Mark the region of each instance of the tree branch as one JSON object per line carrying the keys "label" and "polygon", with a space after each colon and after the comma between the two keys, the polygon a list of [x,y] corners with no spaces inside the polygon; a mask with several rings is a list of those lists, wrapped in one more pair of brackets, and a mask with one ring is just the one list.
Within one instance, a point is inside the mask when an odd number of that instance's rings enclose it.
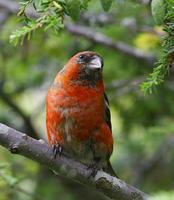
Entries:
{"label": "tree branch", "polygon": [[115,23],[115,17],[113,13],[107,13],[103,12],[99,13],[87,12],[83,13],[82,14],[80,17],[80,20],[86,24],[93,25],[91,26],[97,25],[101,26],[105,25],[109,25]]}
{"label": "tree branch", "polygon": [[[88,27],[83,26],[79,25],[72,24],[68,24],[64,26],[69,33],[82,37],[83,37],[91,41],[105,46],[113,49],[136,59],[142,60],[151,65],[153,65],[156,60],[156,56],[155,55],[151,53],[145,52],[142,50],[134,47],[130,45],[120,41],[115,41],[111,38],[105,35],[100,33],[93,30]],[[17,13],[19,9],[19,7],[17,3],[9,0],[0,0],[0,7],[1,7],[5,9],[9,12],[12,13]],[[38,16],[38,14],[32,10],[31,9],[27,9],[26,14],[33,17],[37,18]]]}
{"label": "tree branch", "polygon": [[93,30],[89,28],[84,26],[71,24],[64,25],[68,32],[69,32],[75,35],[83,37],[96,43],[101,44],[108,47],[125,54],[131,57],[142,60],[150,64],[154,64],[154,63],[156,59],[155,55],[151,54],[153,53],[148,53],[143,51],[140,49],[135,48],[131,46],[130,45],[120,41],[113,41],[112,38],[111,38]]}
{"label": "tree branch", "polygon": [[102,171],[98,171],[95,177],[90,177],[92,170],[83,164],[74,160],[70,158],[65,154],[60,157],[54,159],[51,147],[47,143],[42,140],[36,140],[24,134],[5,125],[0,123],[0,145],[1,145],[10,150],[11,153],[19,154],[31,159],[41,164],[45,165],[52,170],[57,174],[65,176],[84,185],[92,187],[99,191],[108,197],[115,200],[131,200],[129,199],[146,200],[148,197],[148,195],[118,179]]}

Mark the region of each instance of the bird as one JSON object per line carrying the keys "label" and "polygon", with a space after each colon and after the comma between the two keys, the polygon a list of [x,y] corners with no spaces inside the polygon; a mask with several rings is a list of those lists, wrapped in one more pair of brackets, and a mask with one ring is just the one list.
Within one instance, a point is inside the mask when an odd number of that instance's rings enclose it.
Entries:
{"label": "bird", "polygon": [[103,80],[103,58],[98,53],[90,51],[84,51],[78,53],[71,57],[62,69],[57,74],[54,81],[48,91],[46,97],[46,124],[48,140],[53,149],[61,155],[63,149],[73,158],[88,166],[93,168],[94,176],[98,170],[102,170],[114,176],[116,176],[110,162],[110,157],[113,151],[113,141],[111,121],[111,116],[109,108],[109,102],[105,92]]}

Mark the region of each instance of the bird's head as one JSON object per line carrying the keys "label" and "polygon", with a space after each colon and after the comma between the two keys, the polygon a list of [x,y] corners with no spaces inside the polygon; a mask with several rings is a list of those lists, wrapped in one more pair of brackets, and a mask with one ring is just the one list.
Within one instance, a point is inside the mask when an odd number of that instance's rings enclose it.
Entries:
{"label": "bird's head", "polygon": [[95,85],[97,81],[101,80],[102,78],[103,59],[102,58],[101,56],[94,52],[88,51],[83,51],[85,52],[80,52],[74,55],[68,62],[65,67],[65,72],[71,80],[78,81],[78,82],[81,81],[82,83],[91,84]]}
{"label": "bird's head", "polygon": [[75,59],[77,63],[83,67],[90,69],[88,70],[98,71],[102,70],[103,66],[103,61],[102,57],[98,55],[98,54],[94,52],[87,51],[85,52],[81,52],[75,55],[72,59]]}

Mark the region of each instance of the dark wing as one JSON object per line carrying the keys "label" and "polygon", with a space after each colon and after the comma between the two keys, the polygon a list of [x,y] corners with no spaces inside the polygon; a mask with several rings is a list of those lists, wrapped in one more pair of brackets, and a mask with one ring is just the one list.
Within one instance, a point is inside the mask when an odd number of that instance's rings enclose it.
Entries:
{"label": "dark wing", "polygon": [[109,101],[107,97],[106,93],[104,93],[104,99],[105,103],[104,101],[105,105],[105,111],[104,118],[106,123],[107,123],[111,130],[112,130],[111,120],[111,116],[109,106]]}

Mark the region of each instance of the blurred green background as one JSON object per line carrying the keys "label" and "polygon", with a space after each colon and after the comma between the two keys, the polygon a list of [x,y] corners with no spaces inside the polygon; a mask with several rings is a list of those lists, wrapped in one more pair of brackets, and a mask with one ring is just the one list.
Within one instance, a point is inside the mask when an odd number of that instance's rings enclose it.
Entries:
{"label": "blurred green background", "polygon": [[[93,31],[94,39],[96,33],[100,33],[108,37],[118,44],[121,40],[123,46],[130,47],[130,55],[123,51],[108,47],[104,44],[100,44],[85,37],[78,36],[65,29],[57,35],[50,31],[44,32],[41,30],[34,33],[31,41],[25,40],[23,45],[13,46],[9,43],[9,34],[19,26],[18,18],[12,9],[2,6],[1,3],[6,1],[0,0],[0,122],[26,133],[35,138],[43,138],[47,141],[45,126],[45,97],[48,89],[56,74],[63,66],[70,57],[77,52],[85,50],[95,51],[102,55],[105,61],[104,70],[104,78],[106,89],[110,102],[113,130],[114,142],[114,150],[111,161],[114,168],[120,178],[144,191],[153,195],[155,199],[161,200],[174,199],[174,97],[174,78],[172,72],[169,79],[151,95],[145,96],[140,90],[139,85],[152,70],[155,60],[160,54],[160,38],[164,34],[161,27],[155,25],[150,10],[150,1],[146,0],[136,1],[127,0],[114,2],[109,13],[106,13],[102,10],[100,2],[96,0],[90,2],[88,11],[82,13],[80,19],[76,22],[72,22],[68,16],[65,20],[65,24],[74,23]],[[97,193],[69,180],[56,176],[48,169],[32,161],[17,155],[12,155],[5,149],[0,146],[0,200],[55,200],[98,199],[105,199]],[[138,59],[135,55],[135,49],[142,53],[142,59]],[[148,54],[151,59],[147,59]]]}

